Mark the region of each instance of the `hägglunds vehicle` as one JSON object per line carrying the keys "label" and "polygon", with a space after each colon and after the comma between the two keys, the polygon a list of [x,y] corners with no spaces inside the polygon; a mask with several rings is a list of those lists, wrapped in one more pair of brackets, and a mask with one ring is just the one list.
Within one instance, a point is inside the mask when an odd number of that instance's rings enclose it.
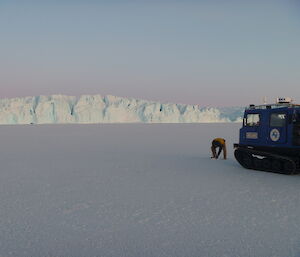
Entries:
{"label": "h\u00e4gglunds vehicle", "polygon": [[242,128],[240,130],[239,143],[234,145],[235,150],[234,154],[236,159],[244,168],[272,172],[290,175],[300,173],[300,105],[292,104],[292,98],[284,97],[286,98],[278,98],[276,104],[251,105],[245,109]]}

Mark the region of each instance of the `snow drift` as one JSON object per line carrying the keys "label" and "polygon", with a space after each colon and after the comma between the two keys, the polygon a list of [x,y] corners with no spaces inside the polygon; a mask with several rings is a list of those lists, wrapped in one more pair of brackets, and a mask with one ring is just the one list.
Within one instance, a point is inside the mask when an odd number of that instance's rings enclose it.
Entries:
{"label": "snow drift", "polygon": [[192,105],[165,103],[112,96],[90,95],[83,95],[79,97],[60,95],[54,95],[50,96],[42,96],[18,98],[6,99],[0,99],[0,124],[38,124],[61,123],[201,123],[224,122],[236,122],[240,121],[244,109],[240,107],[226,107],[222,108],[202,107],[196,105]]}

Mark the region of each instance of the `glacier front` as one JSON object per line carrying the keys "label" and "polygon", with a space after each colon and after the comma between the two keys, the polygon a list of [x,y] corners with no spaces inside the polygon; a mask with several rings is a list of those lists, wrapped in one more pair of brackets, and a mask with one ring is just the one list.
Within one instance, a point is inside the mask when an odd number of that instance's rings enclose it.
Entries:
{"label": "glacier front", "polygon": [[202,107],[198,105],[192,105],[168,103],[162,103],[151,101],[130,98],[118,97],[110,95],[105,96],[97,95],[83,95],[79,97],[62,95],[53,95],[49,96],[40,96],[5,99],[0,99],[0,124],[48,124],[55,123],[59,124],[74,123],[92,124],[93,123],[202,123],[225,122],[237,122],[241,121],[243,111],[243,107],[225,107],[221,108],[207,107]]}

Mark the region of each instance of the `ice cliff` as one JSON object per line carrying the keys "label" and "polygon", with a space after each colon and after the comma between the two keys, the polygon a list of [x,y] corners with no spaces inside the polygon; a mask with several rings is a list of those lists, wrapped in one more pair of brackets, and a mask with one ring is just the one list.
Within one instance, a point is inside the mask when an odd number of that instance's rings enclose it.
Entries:
{"label": "ice cliff", "polygon": [[244,109],[240,107],[226,107],[222,108],[202,107],[195,105],[191,105],[167,103],[161,103],[150,101],[119,97],[109,95],[105,96],[97,95],[83,95],[79,97],[60,95],[54,95],[50,96],[42,96],[18,98],[6,99],[0,99],[0,124],[38,124],[61,123],[200,123],[223,122],[233,122],[240,121]]}

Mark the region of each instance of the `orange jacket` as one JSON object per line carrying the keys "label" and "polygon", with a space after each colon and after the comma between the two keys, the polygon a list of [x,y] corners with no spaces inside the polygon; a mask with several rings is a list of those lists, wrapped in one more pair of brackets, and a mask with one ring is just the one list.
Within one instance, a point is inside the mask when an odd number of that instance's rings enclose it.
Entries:
{"label": "orange jacket", "polygon": [[218,142],[222,145],[225,145],[225,139],[221,138],[216,138],[212,141],[217,141]]}

